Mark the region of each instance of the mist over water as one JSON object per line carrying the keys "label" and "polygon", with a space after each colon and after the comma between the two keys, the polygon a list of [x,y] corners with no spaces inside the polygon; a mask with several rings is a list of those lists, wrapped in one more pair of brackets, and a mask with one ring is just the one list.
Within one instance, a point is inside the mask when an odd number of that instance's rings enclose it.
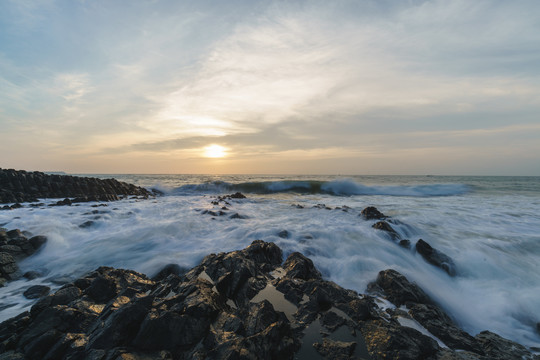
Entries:
{"label": "mist over water", "polygon": [[[462,326],[473,335],[483,330],[489,330],[528,346],[540,347],[540,336],[534,331],[540,317],[540,179],[513,177],[452,177],[368,176],[362,177],[260,176],[124,175],[115,178],[148,187],[157,187],[166,195],[146,201],[125,200],[94,208],[91,203],[68,207],[25,208],[0,212],[0,224],[8,229],[17,228],[48,236],[50,240],[42,251],[20,263],[22,271],[41,269],[48,271],[47,277],[31,281],[15,281],[0,290],[0,321],[12,317],[33,303],[21,295],[29,285],[41,283],[51,286],[50,278],[67,277],[75,278],[102,265],[132,269],[151,275],[170,262],[189,268],[197,264],[206,254],[244,248],[256,239],[274,242],[284,250],[285,256],[294,251],[299,251],[310,257],[326,278],[346,287],[362,292],[381,270],[393,268],[415,281],[447,311]],[[400,247],[371,226],[376,221],[365,221],[358,215],[365,206],[374,206],[401,223],[394,226],[401,235],[415,243],[420,237],[455,260],[459,275],[454,278],[427,263],[415,252]],[[237,191],[245,193],[248,199],[230,200],[226,216],[203,215],[203,210],[218,209],[210,203],[215,197]],[[277,234],[286,229],[289,235],[286,239]],[[234,212],[246,219],[229,219]],[[87,221],[94,221],[90,227],[79,227]],[[316,204],[325,204],[328,209]]]}

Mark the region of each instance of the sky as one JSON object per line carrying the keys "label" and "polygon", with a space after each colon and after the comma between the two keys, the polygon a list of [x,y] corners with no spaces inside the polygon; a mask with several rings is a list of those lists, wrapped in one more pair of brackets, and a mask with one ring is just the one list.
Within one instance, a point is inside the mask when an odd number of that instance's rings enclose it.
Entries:
{"label": "sky", "polygon": [[44,171],[64,171],[70,173],[331,174],[540,175],[540,1],[536,0],[406,0],[339,0],[333,1],[213,0],[137,0],[0,0],[0,167]]}

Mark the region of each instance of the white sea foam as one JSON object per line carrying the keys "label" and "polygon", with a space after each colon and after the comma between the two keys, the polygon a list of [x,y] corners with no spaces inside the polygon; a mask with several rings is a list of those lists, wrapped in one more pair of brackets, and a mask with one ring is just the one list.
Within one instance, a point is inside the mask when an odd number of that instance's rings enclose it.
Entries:
{"label": "white sea foam", "polygon": [[[280,179],[250,178],[238,176],[235,180],[210,178],[197,182],[187,176],[177,183],[170,179],[146,177],[145,181],[160,182],[169,195],[146,201],[125,200],[94,208],[91,203],[68,207],[24,208],[0,212],[0,224],[9,229],[18,228],[49,236],[49,241],[42,251],[20,263],[22,271],[46,269],[47,276],[37,280],[12,282],[0,290],[1,305],[18,304],[0,312],[0,320],[16,314],[33,303],[21,297],[25,287],[40,283],[51,285],[50,279],[67,276],[75,278],[102,265],[133,269],[151,275],[170,262],[186,267],[194,267],[206,254],[244,248],[256,239],[276,242],[288,254],[297,250],[312,258],[325,277],[343,286],[362,292],[381,270],[393,268],[417,283],[449,312],[460,325],[473,334],[486,329],[529,346],[540,346],[540,337],[535,331],[535,324],[540,321],[540,272],[538,268],[540,261],[540,194],[529,189],[526,194],[507,191],[496,193],[462,179],[456,184],[426,180],[422,183],[380,181],[381,185],[359,185],[362,181],[326,179]],[[399,247],[383,233],[372,228],[373,221],[365,221],[358,214],[363,208],[372,205],[400,222],[391,226],[412,241],[422,238],[455,260],[459,275],[454,278],[427,263],[416,252]],[[201,210],[214,208],[211,202],[216,194],[225,194],[238,189],[237,184],[255,189],[262,182],[275,193],[247,191],[248,199],[230,201],[228,214],[238,213],[248,218],[240,219],[203,214]],[[292,184],[295,189],[320,186],[320,192],[287,192]],[[288,230],[288,239],[277,236],[281,230]],[[324,202],[332,211],[312,206]],[[354,191],[368,192],[370,196],[352,195]],[[333,208],[343,205],[350,207],[348,212]],[[94,221],[90,227],[78,227],[87,221]]]}

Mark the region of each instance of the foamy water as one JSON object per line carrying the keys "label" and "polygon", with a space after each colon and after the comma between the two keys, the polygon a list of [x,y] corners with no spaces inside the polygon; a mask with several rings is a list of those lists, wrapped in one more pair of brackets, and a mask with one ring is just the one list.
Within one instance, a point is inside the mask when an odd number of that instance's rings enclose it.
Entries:
{"label": "foamy water", "polygon": [[[0,224],[8,229],[17,228],[49,236],[49,241],[42,251],[20,263],[22,271],[42,269],[48,273],[46,277],[29,282],[25,280],[13,282],[0,290],[0,308],[12,305],[0,311],[0,319],[4,320],[21,312],[33,303],[22,296],[22,292],[31,285],[42,283],[51,286],[51,279],[63,277],[75,278],[102,265],[132,269],[151,275],[170,262],[189,268],[194,266],[208,253],[242,249],[256,239],[276,242],[287,253],[299,251],[312,258],[325,277],[345,287],[362,292],[381,270],[393,268],[415,281],[453,316],[460,325],[473,334],[489,330],[528,346],[540,347],[540,337],[534,330],[540,316],[540,178],[408,177],[354,177],[347,179],[327,177],[306,177],[126,175],[115,178],[149,187],[156,186],[167,194],[152,201],[125,200],[94,208],[92,203],[69,207],[26,208],[0,212]],[[452,279],[444,272],[428,264],[415,252],[400,247],[370,226],[376,221],[365,221],[358,215],[365,206],[374,206],[387,215],[402,222],[396,229],[413,243],[422,238],[454,259],[459,275]],[[229,201],[227,215],[214,217],[201,211],[216,209],[211,203],[215,196],[242,190],[249,198]],[[288,239],[277,236],[283,230],[288,230]],[[229,219],[234,212],[248,218]],[[87,221],[94,221],[92,226],[80,228]],[[350,207],[347,212],[335,207]],[[332,210],[313,205],[324,204]]]}

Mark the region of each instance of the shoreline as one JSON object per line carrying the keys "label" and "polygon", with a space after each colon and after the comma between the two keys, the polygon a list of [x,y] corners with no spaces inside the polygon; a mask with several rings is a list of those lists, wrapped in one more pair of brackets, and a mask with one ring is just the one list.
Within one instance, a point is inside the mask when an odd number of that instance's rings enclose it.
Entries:
{"label": "shoreline", "polygon": [[[417,241],[416,244],[409,242],[407,243],[400,235],[401,231],[395,231],[394,226],[400,227],[404,225],[398,220],[380,213],[376,208],[366,208],[357,215],[362,217],[371,224],[373,221],[373,232],[380,232],[382,238],[386,238],[389,243],[394,243],[397,249],[401,248],[406,252],[412,251],[412,249],[424,258],[425,262],[430,264],[430,266],[438,267],[440,271],[446,272],[447,276],[450,277],[454,275],[460,271],[459,267],[457,267],[452,258],[445,254],[437,248],[432,247],[429,243],[422,240],[423,242]],[[244,221],[241,219],[249,219],[249,217],[245,217],[245,213],[237,213],[234,206],[241,203],[243,199],[234,197],[233,196],[232,201],[230,196],[224,196],[212,197],[212,195],[209,199],[211,203],[212,207],[205,210],[203,209],[200,210],[194,209],[200,212],[201,218],[205,218],[210,220],[227,221]],[[417,327],[412,320],[416,321],[418,323],[410,313],[414,310],[418,312],[418,308],[421,308],[424,314],[429,310],[429,316],[425,314],[424,318],[436,319],[438,317],[442,316],[442,319],[448,316],[441,309],[437,310],[432,309],[427,305],[431,305],[434,301],[428,301],[426,302],[415,303],[416,305],[410,307],[405,304],[399,305],[390,309],[394,314],[389,315],[390,317],[394,316],[394,320],[399,321],[401,328],[404,325],[400,323],[408,324],[404,327],[415,327],[423,331],[427,331],[425,327]],[[322,214],[329,210],[338,210],[341,212],[346,212],[353,209],[345,207],[339,207],[333,208],[320,204],[313,207],[320,210]],[[280,238],[287,239],[292,235],[288,232],[286,234],[284,229],[276,235]],[[292,204],[294,208],[300,211],[311,211],[298,204]],[[54,203],[54,200],[48,200],[54,205],[69,205],[65,200],[61,200],[62,204]],[[448,323],[444,323],[440,327],[453,328]],[[254,294],[253,298],[264,296],[263,295],[259,296],[260,288],[258,293]],[[214,283],[220,279],[214,279],[210,276],[210,281]],[[382,291],[381,299],[389,295]],[[272,304],[276,311],[280,307],[279,303],[278,305]],[[103,206],[108,205],[105,203],[101,204],[97,203],[93,206]],[[319,339],[318,343],[323,346],[324,339]],[[270,276],[269,273],[264,273],[258,276]],[[373,293],[380,291],[373,287]],[[364,294],[360,296],[371,296],[374,294]],[[287,292],[283,292],[281,296],[287,296]],[[322,347],[315,351],[325,351]],[[310,333],[314,331],[312,328],[308,328],[312,330],[306,330]],[[328,340],[326,345],[330,345],[334,346],[335,344],[328,343]],[[408,317],[404,317],[403,311],[407,314]],[[274,292],[273,300],[276,298],[276,293]],[[272,285],[267,280],[266,285]],[[386,309],[382,311],[388,314],[388,313]],[[239,219],[237,220],[226,220],[228,219]],[[407,307],[404,309],[399,309],[405,306]],[[401,329],[400,332],[405,331],[409,331]],[[99,214],[102,211],[96,210]],[[318,314],[322,317],[322,312]],[[212,208],[218,209],[213,211]],[[92,227],[92,223],[88,226]],[[53,297],[56,295],[48,295]],[[433,316],[434,312],[437,316]],[[498,340],[495,342],[503,342]],[[354,352],[355,350],[348,349]],[[439,310],[442,312],[443,316],[439,311]],[[477,342],[480,340],[473,340]],[[72,205],[78,205],[77,203]],[[271,278],[269,281],[273,281]],[[228,298],[226,299],[230,300],[232,299]],[[417,315],[419,318],[421,315]],[[320,332],[320,329],[316,331]],[[335,340],[329,339],[335,342]],[[534,350],[538,352],[538,349]],[[233,216],[235,214],[238,216]],[[278,293],[278,298],[280,297]],[[101,306],[102,304],[97,304]],[[317,324],[316,328],[318,328]]]}
{"label": "shoreline", "polygon": [[152,278],[134,271],[102,267],[63,286],[54,293],[40,298],[30,310],[0,324],[0,351],[12,359],[35,358],[50,359],[115,358],[120,355],[151,359],[204,358],[248,358],[252,356],[263,359],[283,358],[304,360],[316,358],[413,359],[540,359],[523,346],[485,330],[474,337],[459,328],[443,310],[419,287],[394,270],[381,271],[370,287],[369,294],[360,294],[323,279],[311,260],[299,253],[293,253],[283,262],[282,250],[274,244],[257,240],[243,250],[209,255],[197,266],[188,270],[169,265]]}

